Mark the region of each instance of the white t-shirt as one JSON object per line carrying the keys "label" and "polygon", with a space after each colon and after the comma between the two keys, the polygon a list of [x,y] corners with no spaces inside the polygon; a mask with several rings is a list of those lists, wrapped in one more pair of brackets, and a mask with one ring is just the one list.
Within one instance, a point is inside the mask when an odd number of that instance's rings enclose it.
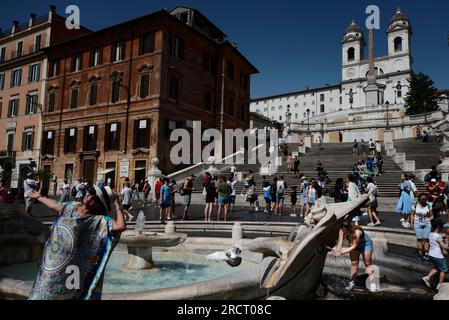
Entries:
{"label": "white t-shirt", "polygon": [[236,184],[239,182],[235,180],[230,183],[231,191],[231,196],[236,196],[236,188],[235,190]]}
{"label": "white t-shirt", "polygon": [[62,187],[62,191],[67,194],[70,193],[71,187],[71,186],[72,185],[68,184],[63,183]]}
{"label": "white t-shirt", "polygon": [[277,192],[280,193],[284,193],[285,191],[285,184],[284,180],[280,180],[282,181],[277,181]]}
{"label": "white t-shirt", "polygon": [[231,169],[231,173],[235,173],[236,167],[235,166],[231,166],[230,171]]}
{"label": "white t-shirt", "polygon": [[418,201],[413,207],[413,208],[415,212],[414,219],[414,223],[431,223],[430,219],[428,216],[429,213],[432,207],[432,205],[428,203],[423,207],[421,205]]}
{"label": "white t-shirt", "polygon": [[443,256],[442,250],[439,244],[439,241],[442,241],[443,239],[441,235],[437,233],[432,232],[429,236],[429,241],[430,247],[429,252],[429,256],[439,259],[444,259],[444,254]]}
{"label": "white t-shirt", "polygon": [[132,189],[128,187],[126,187],[122,190],[121,194],[123,198],[122,205],[131,205],[132,193]]}
{"label": "white t-shirt", "polygon": [[350,182],[348,186],[348,201],[352,201],[359,197],[360,196],[360,192],[356,184],[352,182]]}
{"label": "white t-shirt", "polygon": [[28,197],[29,192],[38,191],[38,185],[36,181],[32,179],[27,178],[24,182],[24,197]]}
{"label": "white t-shirt", "polygon": [[369,183],[367,186],[368,193],[370,202],[372,203],[373,202],[376,200],[377,192],[378,188],[377,187],[374,183]]}

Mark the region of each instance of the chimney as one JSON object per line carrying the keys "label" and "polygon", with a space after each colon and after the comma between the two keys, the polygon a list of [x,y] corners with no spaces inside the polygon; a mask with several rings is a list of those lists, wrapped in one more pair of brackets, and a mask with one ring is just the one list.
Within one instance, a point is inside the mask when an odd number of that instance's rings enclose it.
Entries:
{"label": "chimney", "polygon": [[31,13],[30,16],[29,23],[28,25],[30,29],[34,24],[35,22],[36,15],[35,13]]}
{"label": "chimney", "polygon": [[19,31],[16,29],[18,29],[19,21],[14,20],[13,23],[11,34],[13,35],[17,32],[15,31]]}
{"label": "chimney", "polygon": [[56,15],[56,6],[52,5],[50,5],[49,10],[48,17],[48,21],[51,22],[53,17]]}

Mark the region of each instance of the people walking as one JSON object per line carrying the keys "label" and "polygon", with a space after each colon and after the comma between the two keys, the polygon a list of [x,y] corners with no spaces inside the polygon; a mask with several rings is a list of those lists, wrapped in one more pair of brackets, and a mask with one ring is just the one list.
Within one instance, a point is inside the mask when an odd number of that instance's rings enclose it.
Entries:
{"label": "people walking", "polygon": [[275,215],[282,216],[284,203],[285,197],[285,191],[287,187],[287,185],[285,181],[284,180],[284,176],[280,176],[279,180],[277,182],[277,193],[276,197],[277,201],[277,210],[275,214]]}
{"label": "people walking", "polygon": [[152,199],[148,199],[149,195],[150,195],[151,187],[148,180],[145,180],[145,183],[143,188],[144,198],[144,203],[145,207],[148,203],[151,205]]}
{"label": "people walking", "polygon": [[[130,213],[130,210],[132,206],[132,190],[129,182],[126,182],[124,187],[121,192],[121,202],[123,210],[124,210],[128,213]],[[130,216],[127,218],[131,217],[132,219],[132,216]]]}
{"label": "people walking", "polygon": [[378,188],[374,181],[372,177],[368,177],[367,180],[368,184],[364,191],[368,194],[369,198],[369,202],[368,211],[370,222],[367,226],[377,226],[381,224],[381,219],[380,221],[378,210],[377,212],[378,204],[378,199],[377,201],[378,193]]}
{"label": "people walking", "polygon": [[30,195],[32,192],[36,192],[39,190],[39,186],[34,173],[32,172],[31,172],[27,174],[27,178],[23,181],[24,190],[25,210],[27,215],[30,215],[31,217],[35,217],[32,213],[32,209],[34,204],[34,200],[32,199]]}
{"label": "people walking", "polygon": [[440,219],[436,219],[432,221],[432,231],[429,236],[429,241],[430,245],[429,254],[430,259],[434,266],[428,275],[427,275],[422,279],[429,288],[431,287],[431,280],[435,275],[439,274],[439,281],[436,290],[439,290],[441,286],[445,281],[446,276],[449,271],[444,255],[444,251],[449,249],[447,243],[440,234],[443,229],[443,224]]}
{"label": "people walking", "polygon": [[309,183],[308,182],[306,177],[304,175],[301,179],[300,191],[301,197],[301,214],[300,212],[301,217],[304,217],[306,213],[307,207],[307,191]]}
{"label": "people walking", "polygon": [[402,218],[401,219],[402,227],[406,228],[410,228],[411,224],[410,219],[412,204],[410,193],[411,193],[411,185],[404,174],[401,179],[401,182],[399,186],[401,194],[396,208],[396,212],[401,214]]}
{"label": "people walking", "polygon": [[75,195],[75,200],[78,202],[83,203],[83,199],[86,192],[86,186],[84,182],[83,184],[83,178],[80,177],[74,187],[75,189],[76,194]]}
{"label": "people walking", "polygon": [[184,204],[185,205],[183,215],[183,220],[187,220],[188,218],[188,212],[190,208],[191,204],[192,196],[192,192],[196,190],[193,187],[193,182],[195,178],[195,175],[190,175],[184,182],[182,187],[181,190],[180,195],[183,196]]}
{"label": "people walking", "polygon": [[160,220],[162,224],[165,224],[164,215],[165,214],[166,219],[169,220],[170,214],[171,203],[171,199],[170,196],[171,196],[169,184],[170,183],[170,179],[166,177],[162,179],[164,184],[163,184],[160,189]]}
{"label": "people walking", "polygon": [[358,156],[359,154],[359,142],[358,144],[357,140],[354,140],[352,148],[353,152],[353,156]]}
{"label": "people walking", "polygon": [[[360,191],[358,187],[355,182],[355,178],[354,175],[350,174],[348,176],[348,201],[353,201],[357,198],[360,197]],[[359,216],[355,216],[352,221],[357,225],[359,224],[360,218]]]}
{"label": "people walking", "polygon": [[296,213],[297,195],[297,188],[296,186],[292,186],[291,189],[290,198],[291,196],[291,211],[290,215],[291,217],[295,217],[297,216]]}
{"label": "people walking", "polygon": [[293,158],[291,152],[287,157],[286,164],[287,162],[287,170],[288,172],[292,172],[293,170]]}
{"label": "people walking", "polygon": [[294,170],[295,178],[299,178],[299,171],[300,161],[298,157],[299,156],[295,156],[294,163]]}
{"label": "people walking", "polygon": [[311,179],[309,184],[307,188],[307,196],[306,200],[307,206],[305,215],[307,215],[311,209],[315,204],[317,198],[316,189],[315,190],[316,185],[316,181],[315,179]]}
{"label": "people walking", "polygon": [[217,187],[218,197],[218,204],[219,204],[217,216],[217,221],[220,221],[220,216],[222,209],[224,213],[224,220],[226,223],[227,219],[228,210],[229,202],[229,188],[225,178],[221,176]]}
{"label": "people walking", "polygon": [[415,233],[417,241],[417,247],[418,253],[416,259],[419,260],[423,259],[429,262],[429,255],[428,257],[429,247],[429,236],[431,232],[431,221],[433,218],[432,208],[431,204],[427,202],[427,197],[424,193],[418,196],[418,200],[413,206],[411,212],[411,227],[414,228]]}
{"label": "people walking", "polygon": [[67,179],[63,179],[63,183],[60,189],[61,191],[60,203],[66,203],[70,201],[70,195],[71,185],[69,184]]}
{"label": "people walking", "polygon": [[161,177],[156,181],[155,186],[155,206],[156,208],[160,208],[161,192],[161,188],[164,184],[163,177]]}
{"label": "people walking", "polygon": [[266,182],[263,182],[263,194],[266,206],[264,211],[267,215],[268,214],[271,212],[271,204],[272,200],[271,193],[271,187],[268,181],[264,181]]}
{"label": "people walking", "polygon": [[204,184],[204,186],[206,194],[205,202],[206,202],[204,213],[205,218],[205,222],[210,222],[213,209],[215,201],[215,197],[216,187],[214,182],[211,176],[209,175],[210,176],[206,176],[206,180]]}

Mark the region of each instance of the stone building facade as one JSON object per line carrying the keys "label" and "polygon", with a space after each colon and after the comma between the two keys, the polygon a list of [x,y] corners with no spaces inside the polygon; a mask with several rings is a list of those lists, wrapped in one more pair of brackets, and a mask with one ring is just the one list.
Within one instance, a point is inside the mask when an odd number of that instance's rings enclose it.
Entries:
{"label": "stone building facade", "polygon": [[47,68],[47,59],[43,50],[50,45],[87,33],[89,30],[82,28],[78,30],[68,30],[65,26],[65,18],[56,14],[56,8],[52,5],[48,13],[41,16],[31,15],[29,21],[22,23],[14,21],[11,30],[0,31],[0,169],[12,188],[20,188],[27,172],[35,170],[40,166],[42,119],[42,112],[41,107],[44,103],[45,81],[45,72]]}
{"label": "stone building facade", "polygon": [[160,169],[167,174],[186,166],[176,166],[170,160],[170,148],[176,142],[170,142],[170,134],[174,129],[183,128],[192,132],[194,121],[201,121],[202,129],[249,128],[250,76],[258,71],[226,38],[224,34],[197,10],[183,7],[178,7],[171,12],[163,10],[56,45],[45,50],[49,60],[42,147],[42,165],[51,167],[59,182],[64,178],[74,181],[80,176],[95,182],[101,180],[119,189],[127,176],[134,183],[142,183],[151,167],[151,158],[160,158]]}

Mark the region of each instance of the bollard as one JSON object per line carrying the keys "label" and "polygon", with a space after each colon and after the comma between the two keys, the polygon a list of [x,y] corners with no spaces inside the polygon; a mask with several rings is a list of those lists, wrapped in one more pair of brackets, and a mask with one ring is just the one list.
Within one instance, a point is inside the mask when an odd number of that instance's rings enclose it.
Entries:
{"label": "bollard", "polygon": [[171,221],[167,222],[167,223],[165,227],[165,233],[172,234],[176,232],[176,229],[174,221]]}
{"label": "bollard", "polygon": [[243,230],[242,226],[240,222],[235,222],[235,223],[232,230],[232,239],[234,242],[243,239]]}

